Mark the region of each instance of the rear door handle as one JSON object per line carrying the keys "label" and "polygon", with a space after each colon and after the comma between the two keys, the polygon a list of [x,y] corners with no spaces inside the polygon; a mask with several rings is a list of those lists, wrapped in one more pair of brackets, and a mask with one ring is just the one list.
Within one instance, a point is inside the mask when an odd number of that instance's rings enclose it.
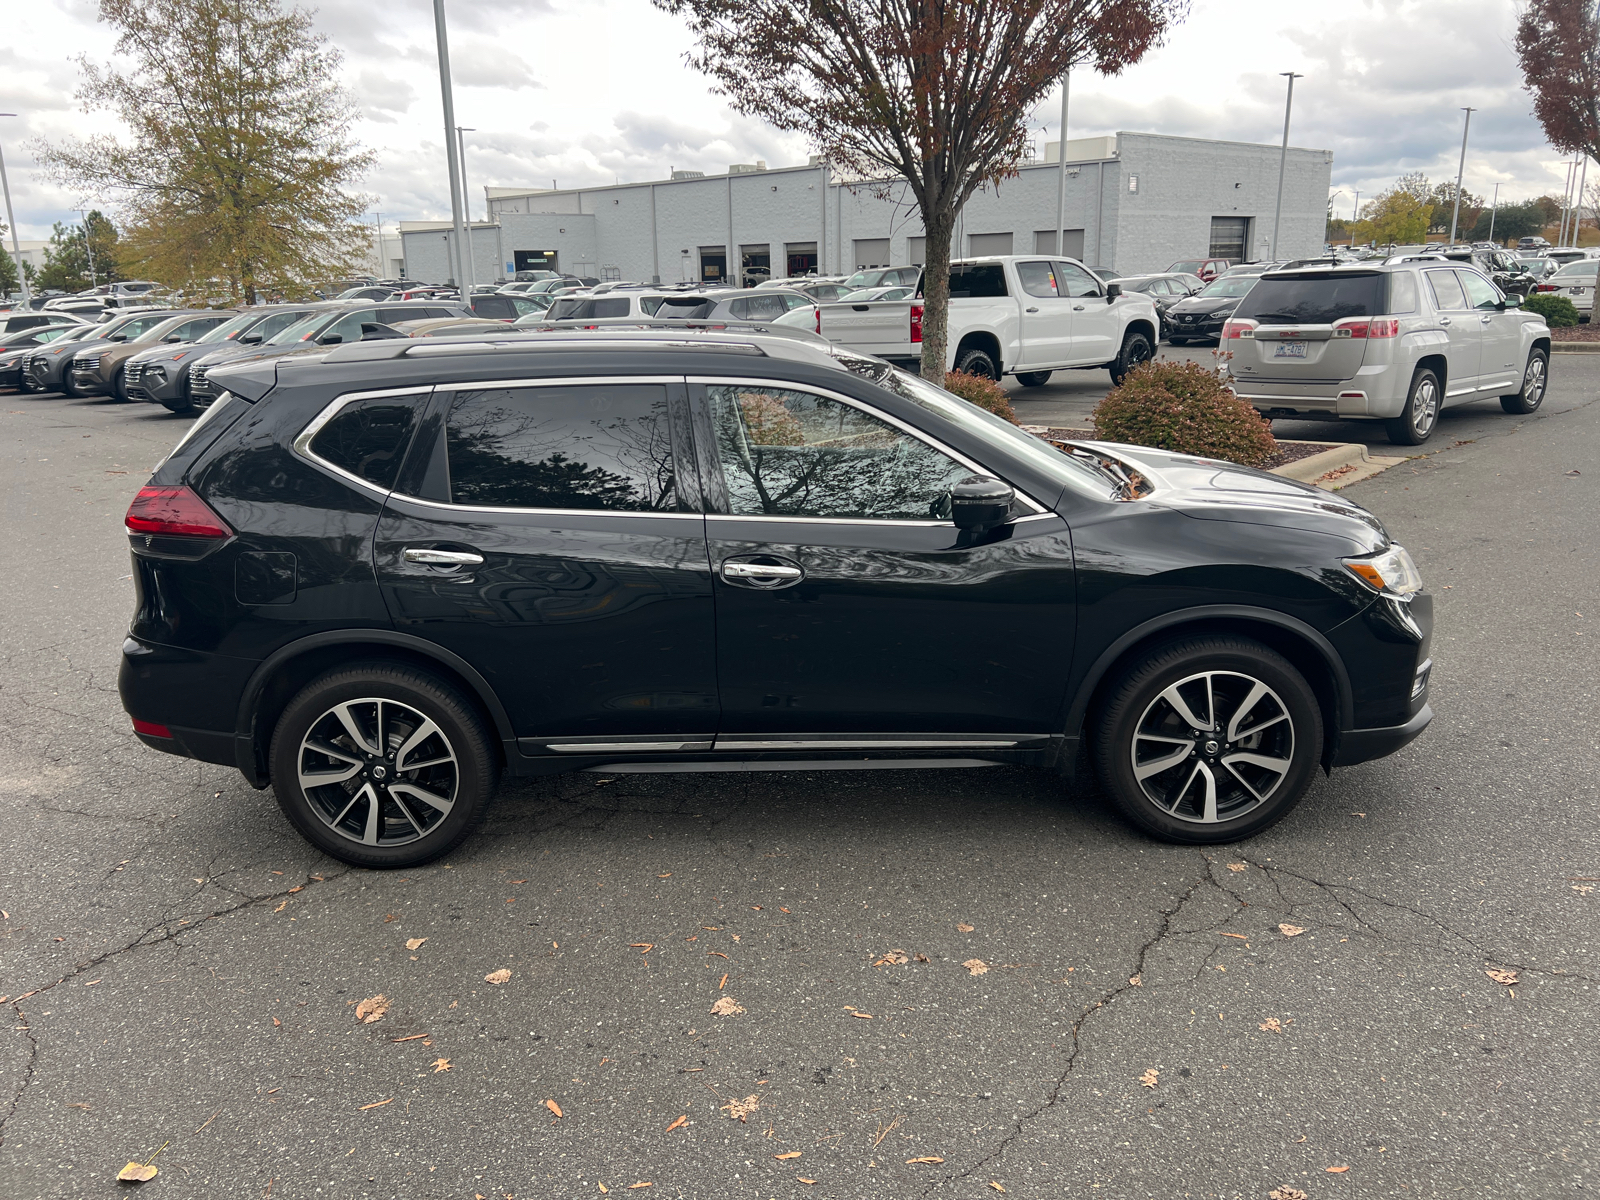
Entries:
{"label": "rear door handle", "polygon": [[1040,310],[1035,306],[1025,308],[1025,312],[1030,313],[1036,313]]}
{"label": "rear door handle", "polygon": [[1440,324],[1447,326],[1451,324],[1451,319],[1448,317],[1440,317]]}
{"label": "rear door handle", "polygon": [[767,590],[791,586],[801,581],[805,574],[803,568],[792,564],[760,563],[728,560],[722,564],[720,572],[724,581]]}
{"label": "rear door handle", "polygon": [[408,562],[437,566],[472,566],[481,565],[485,561],[483,556],[474,552],[454,551],[429,548],[404,548],[402,557]]}

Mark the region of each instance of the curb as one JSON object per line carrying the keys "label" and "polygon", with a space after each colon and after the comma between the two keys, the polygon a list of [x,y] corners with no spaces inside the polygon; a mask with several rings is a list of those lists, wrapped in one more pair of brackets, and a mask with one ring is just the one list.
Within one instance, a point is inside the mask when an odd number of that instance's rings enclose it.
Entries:
{"label": "curb", "polygon": [[[1405,457],[1372,456],[1364,444],[1352,443],[1336,445],[1327,450],[1271,470],[1271,472],[1330,491],[1367,479],[1391,467],[1407,461]],[[1285,440],[1281,444],[1306,444]]]}
{"label": "curb", "polygon": [[1564,342],[1557,340],[1552,340],[1551,347],[1551,353],[1584,354],[1600,354],[1600,342]]}

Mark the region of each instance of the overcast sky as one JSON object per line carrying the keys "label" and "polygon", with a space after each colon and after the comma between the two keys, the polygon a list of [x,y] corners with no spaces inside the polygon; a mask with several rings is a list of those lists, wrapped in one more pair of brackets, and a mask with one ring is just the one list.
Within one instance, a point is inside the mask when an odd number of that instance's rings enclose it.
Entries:
{"label": "overcast sky", "polygon": [[[1563,190],[1563,160],[1545,142],[1519,78],[1511,45],[1517,8],[1511,0],[1365,1],[1333,11],[1271,0],[1196,0],[1191,15],[1158,50],[1118,78],[1075,74],[1068,132],[1074,138],[1124,130],[1275,143],[1281,138],[1284,93],[1279,71],[1298,70],[1291,143],[1334,152],[1335,213],[1348,213],[1356,188],[1368,197],[1404,172],[1422,170],[1435,182],[1455,177],[1464,104],[1475,107],[1466,167],[1466,188],[1487,195],[1500,182],[1502,201]],[[682,60],[690,41],[680,23],[641,0],[448,0],[457,120],[468,128],[468,183],[481,216],[483,186],[566,186],[662,178],[674,167],[721,172],[732,162],[804,163],[805,142],[735,115]],[[385,222],[448,216],[448,194],[430,0],[328,0],[317,10],[317,25],[344,54],[345,81],[365,113],[357,136],[378,151],[378,165],[365,184]],[[52,220],[73,219],[78,197],[52,186],[35,170],[26,141],[116,130],[105,116],[84,114],[74,101],[78,52],[103,60],[114,42],[90,0],[11,0],[0,58],[0,111],[21,114],[0,122],[18,224],[25,239],[47,237]],[[1038,145],[1057,137],[1059,98],[1052,97],[1033,115]]]}

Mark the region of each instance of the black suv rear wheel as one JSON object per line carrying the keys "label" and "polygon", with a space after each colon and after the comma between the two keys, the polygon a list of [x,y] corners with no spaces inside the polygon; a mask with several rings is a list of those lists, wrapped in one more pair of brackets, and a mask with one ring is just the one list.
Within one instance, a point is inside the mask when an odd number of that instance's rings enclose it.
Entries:
{"label": "black suv rear wheel", "polygon": [[1167,643],[1125,673],[1114,687],[1093,736],[1097,772],[1119,810],[1133,824],[1163,840],[1194,844],[1226,843],[1251,836],[1284,818],[1304,796],[1321,754],[1323,735],[1320,707],[1308,683],[1288,661],[1267,647],[1241,638],[1208,636]]}
{"label": "black suv rear wheel", "polygon": [[498,761],[476,712],[451,685],[420,670],[380,662],[354,664],[314,679],[287,705],[274,731],[270,756],[275,794],[284,812],[305,837],[329,855],[359,866],[381,868],[411,867],[439,857],[460,843],[484,817],[498,781]]}

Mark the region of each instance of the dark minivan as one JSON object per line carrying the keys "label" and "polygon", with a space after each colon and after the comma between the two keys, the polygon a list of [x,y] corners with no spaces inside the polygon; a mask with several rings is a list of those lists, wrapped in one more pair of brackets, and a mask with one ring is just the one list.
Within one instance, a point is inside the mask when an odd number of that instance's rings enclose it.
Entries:
{"label": "dark minivan", "polygon": [[1427,726],[1432,606],[1410,557],[1366,510],[1336,495],[1232,464],[1123,445],[1045,442],[908,373],[838,349],[735,327],[724,332],[604,329],[517,336],[359,342],[216,367],[220,395],[139,492],[127,515],[138,603],[122,653],[120,691],[138,737],[155,749],[237,767],[255,787],[272,786],[289,820],[326,853],[368,867],[410,866],[447,852],[482,819],[502,775],[1029,765],[1072,776],[1085,758],[1128,819],[1159,838],[1194,843],[1231,842],[1270,826],[1298,803],[1316,769],[1365,761],[1402,748]]}

